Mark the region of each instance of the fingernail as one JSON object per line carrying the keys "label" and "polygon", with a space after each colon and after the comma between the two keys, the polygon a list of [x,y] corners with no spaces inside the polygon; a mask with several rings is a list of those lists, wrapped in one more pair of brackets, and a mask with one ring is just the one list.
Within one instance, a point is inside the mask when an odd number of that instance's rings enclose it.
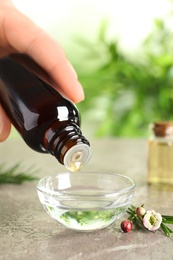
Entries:
{"label": "fingernail", "polygon": [[80,101],[84,100],[85,97],[84,92],[82,85],[78,82],[77,81],[75,88],[76,88],[75,93],[76,94],[74,98],[75,98],[75,103],[82,102]]}

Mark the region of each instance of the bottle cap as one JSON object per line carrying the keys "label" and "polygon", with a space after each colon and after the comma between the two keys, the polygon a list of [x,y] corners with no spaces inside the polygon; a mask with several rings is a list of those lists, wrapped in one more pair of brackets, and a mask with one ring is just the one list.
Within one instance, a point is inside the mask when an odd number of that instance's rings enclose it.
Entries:
{"label": "bottle cap", "polygon": [[152,125],[152,129],[155,135],[155,136],[159,137],[163,137],[171,135],[173,135],[173,124],[172,122],[162,121],[160,122],[156,122]]}
{"label": "bottle cap", "polygon": [[89,160],[91,156],[92,152],[91,147],[85,144],[81,144],[83,143],[79,144],[78,144],[70,148],[66,153],[64,157],[64,166],[68,169],[73,172],[76,172],[80,170]]}

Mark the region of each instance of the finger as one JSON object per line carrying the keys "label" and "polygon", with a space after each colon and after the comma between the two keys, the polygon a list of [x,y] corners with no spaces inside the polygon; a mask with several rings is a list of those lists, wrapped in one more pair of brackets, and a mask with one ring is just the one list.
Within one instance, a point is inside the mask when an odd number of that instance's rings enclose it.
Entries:
{"label": "finger", "polygon": [[11,129],[11,125],[10,121],[6,115],[1,105],[0,106],[0,142],[5,140],[9,136]]}
{"label": "finger", "polygon": [[45,71],[47,71],[51,78],[52,84],[56,88],[68,98],[75,102],[78,102],[84,99],[84,94],[83,89],[78,80],[76,73],[66,57],[62,49],[47,33],[37,26],[29,19],[25,16],[19,12],[13,12],[7,16],[9,17],[5,17],[3,25],[4,25],[6,32],[6,39],[10,42],[11,46],[19,52],[25,53],[32,57]]}

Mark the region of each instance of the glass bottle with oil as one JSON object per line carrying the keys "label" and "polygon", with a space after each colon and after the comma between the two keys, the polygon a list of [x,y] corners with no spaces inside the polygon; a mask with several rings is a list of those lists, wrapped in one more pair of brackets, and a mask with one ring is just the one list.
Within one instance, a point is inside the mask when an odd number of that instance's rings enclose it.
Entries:
{"label": "glass bottle with oil", "polygon": [[72,171],[78,171],[83,165],[87,163],[91,155],[91,150],[89,142],[82,134],[80,127],[80,115],[76,106],[70,101],[66,99],[37,75],[45,76],[46,78],[45,72],[32,60],[28,56],[22,55],[13,55],[0,59],[0,102],[12,123],[29,147],[38,152],[52,154],[59,162]]}
{"label": "glass bottle with oil", "polygon": [[157,122],[153,124],[152,125],[152,136],[149,138],[148,143],[148,183],[151,184],[172,184],[173,186],[173,123],[171,122]]}

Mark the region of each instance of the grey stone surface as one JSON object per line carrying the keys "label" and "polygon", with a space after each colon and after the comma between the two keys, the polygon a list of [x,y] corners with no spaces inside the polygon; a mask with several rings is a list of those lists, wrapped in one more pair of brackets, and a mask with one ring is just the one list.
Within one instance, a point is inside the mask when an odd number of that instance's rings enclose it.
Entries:
{"label": "grey stone surface", "polygon": [[[126,234],[121,232],[120,227],[120,220],[109,227],[99,231],[85,233],[72,231],[65,228],[55,221],[51,219],[42,207],[38,199],[36,189],[36,182],[19,185],[0,185],[0,259],[3,260],[58,260],[106,260],[118,259],[129,260],[133,259],[148,260],[173,260],[173,236],[170,238],[166,237],[160,230],[155,233],[134,230]],[[90,140],[93,151],[93,155],[91,160],[84,170],[106,170],[119,173],[124,174],[134,179],[136,186],[133,204],[138,205],[144,202],[147,209],[154,209],[162,214],[173,215],[173,186],[165,187],[147,186],[146,177],[147,170],[146,166],[147,152],[145,140],[111,139]],[[20,161],[24,169],[31,166],[37,169],[35,176],[40,178],[46,175],[66,170],[51,156],[37,153],[28,148],[21,139],[14,140],[10,139],[5,142],[0,144],[0,163],[4,162],[8,166],[12,165]]]}

